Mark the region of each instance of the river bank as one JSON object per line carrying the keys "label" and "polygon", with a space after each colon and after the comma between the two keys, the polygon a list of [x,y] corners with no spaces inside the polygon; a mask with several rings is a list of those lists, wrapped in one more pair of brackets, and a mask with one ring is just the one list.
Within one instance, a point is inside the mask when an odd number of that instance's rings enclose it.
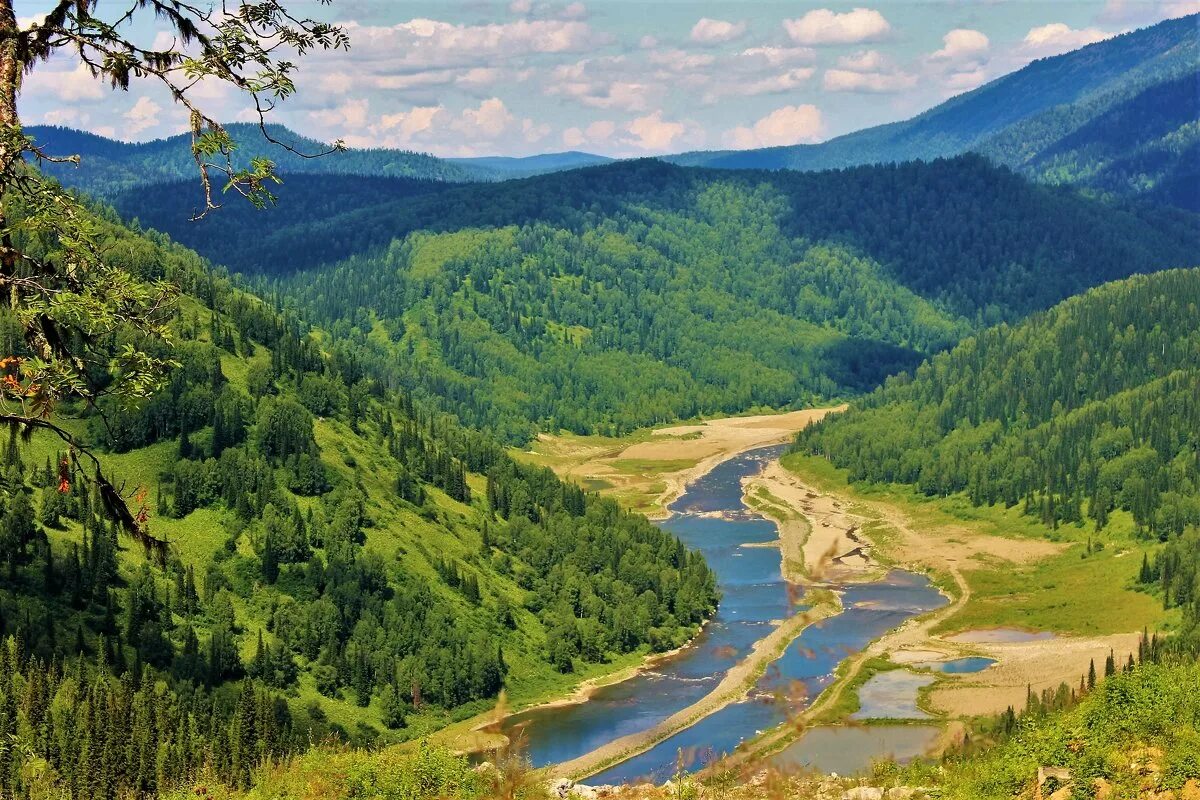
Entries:
{"label": "river bank", "polygon": [[[824,497],[797,496],[790,488],[772,495],[771,486],[781,486],[775,471],[779,469],[778,450],[757,469],[739,479],[732,496],[710,507],[702,503],[686,510],[692,518],[728,522],[744,519],[746,510],[773,520],[770,539],[732,543],[744,549],[777,549],[777,571],[789,585],[808,587],[810,603],[816,595],[823,599],[803,614],[772,620],[773,631],[754,642],[749,652],[726,671],[715,687],[686,705],[647,726],[601,741],[580,755],[562,759],[551,768],[554,775],[572,778],[585,777],[654,749],[659,744],[746,699],[761,688],[758,683],[765,673],[811,625],[844,612],[837,593],[828,590],[880,580],[887,569],[871,557],[871,543],[856,533],[859,523],[842,520],[840,508],[823,509]],[[672,477],[686,488],[718,467],[734,460],[720,452],[690,467],[676,467]],[[648,452],[644,441],[622,450],[643,458],[656,454],[664,464],[682,443],[678,440],[652,442],[656,450]],[[742,441],[761,441],[763,436],[778,438],[783,429],[778,422],[752,418],[735,419],[757,434]],[[597,689],[614,684],[607,681],[587,686],[573,698],[539,705],[544,712],[593,697]],[[894,624],[885,622],[882,627],[866,626],[873,634],[851,633],[846,645],[855,651]],[[705,426],[679,426],[660,433],[673,437],[702,435],[700,427],[729,431],[729,425],[711,423]],[[807,680],[822,687],[825,677],[800,670]],[[828,412],[824,410],[792,418],[806,423]],[[831,671],[845,656],[838,654],[828,663]],[[763,484],[762,475],[771,474],[775,481]],[[635,678],[646,670],[628,672],[627,679]],[[529,716],[525,712],[508,717],[512,721]],[[579,733],[568,727],[562,731],[565,736]],[[669,497],[678,490],[664,490]],[[901,619],[915,612],[903,611]],[[743,551],[726,554],[741,557]],[[701,441],[695,437],[683,443]],[[755,727],[746,732],[753,737]],[[631,695],[628,702],[639,702]]]}
{"label": "river bank", "polygon": [[[1051,681],[1103,647],[1124,645],[1125,637],[1073,641],[1058,669],[1047,668],[1055,650],[1052,642],[988,643],[953,639],[947,622],[962,613],[974,594],[965,573],[1031,563],[1060,554],[1064,545],[1044,540],[985,534],[967,527],[916,526],[899,507],[842,490],[786,467],[775,454],[741,476],[737,485],[705,501],[691,504],[668,525],[686,524],[685,541],[708,542],[710,560],[723,566],[761,563],[770,548],[777,548],[777,569],[787,583],[809,589],[869,586],[895,567],[933,575],[947,601],[940,609],[879,630],[836,660],[828,680],[817,679],[815,697],[789,716],[790,726],[753,735],[748,754],[777,751],[794,740],[799,729],[836,721],[853,702],[864,667],[880,657],[900,666],[968,657],[988,657],[998,662],[983,675],[943,676],[920,699],[940,721],[962,718],[1014,699],[1017,678]],[[708,624],[690,644],[671,653],[652,656],[633,666],[583,682],[573,693],[507,715],[498,725],[496,715],[476,720],[475,730],[495,732],[518,720],[532,721],[535,733],[553,717],[534,765],[553,764],[553,774],[578,779],[617,764],[645,763],[650,750],[709,733],[711,719],[721,719],[755,692],[758,680],[808,628],[846,611],[831,592],[828,600],[797,616],[784,610],[761,619],[772,629],[751,639],[727,666],[700,652],[709,643],[718,651],[722,640]],[[745,443],[790,437],[793,424],[828,414],[825,410],[793,416],[791,422],[749,417],[662,429],[599,458],[578,459],[572,467],[621,464],[628,475],[635,463],[644,480],[659,481],[657,497],[678,497],[719,468],[725,473],[756,447],[730,455],[723,449],[740,436]],[[753,535],[709,527],[731,524],[750,525],[745,511],[771,520],[770,535],[755,527]],[[763,714],[730,716],[773,724]],[[713,436],[713,431],[741,430],[736,436]],[[564,718],[557,712],[570,705],[579,709]],[[711,451],[709,456],[694,461],[701,445]],[[575,748],[561,746],[567,739],[580,741]],[[729,596],[718,614],[731,609]],[[729,620],[716,626],[719,635]]]}
{"label": "river bank", "polygon": [[697,702],[681,710],[651,729],[617,739],[579,758],[553,766],[551,772],[556,776],[579,779],[595,774],[607,767],[644,752],[682,730],[746,697],[767,669],[808,626],[839,613],[842,605],[832,593],[824,592],[819,598],[809,598],[811,608],[781,622],[779,626],[755,644],[752,653],[728,671],[714,690]]}
{"label": "river bank", "polygon": [[846,408],[838,407],[805,409],[785,413],[718,418],[643,431],[628,437],[617,437],[541,434],[528,451],[513,451],[516,458],[550,468],[561,477],[577,481],[584,487],[618,499],[622,504],[655,520],[663,520],[670,516],[668,507],[683,494],[687,486],[710,472],[718,465],[746,452],[767,446],[789,442],[799,430],[829,414]]}
{"label": "river bank", "polygon": [[[952,602],[942,609],[909,621],[840,664],[837,677],[789,726],[766,732],[724,763],[728,766],[763,759],[797,742],[805,731],[822,730],[842,721],[844,709],[856,706],[845,697],[856,690],[864,666],[880,658],[906,669],[929,670],[929,665],[974,658],[992,662],[980,670],[962,674],[935,671],[935,683],[919,693],[923,707],[946,727],[935,748],[941,750],[961,736],[963,720],[1023,705],[1028,691],[1076,684],[1092,662],[1100,664],[1110,651],[1120,654],[1136,648],[1137,633],[1122,633],[1094,636],[1062,635],[1057,630],[1032,629],[1019,613],[996,620],[1011,627],[969,628],[962,620],[976,593],[972,582],[986,580],[998,570],[1026,570],[1061,557],[1068,544],[1029,537],[1008,537],[983,531],[984,527],[943,519],[934,508],[915,522],[913,508],[863,496],[851,488],[834,486],[825,473],[807,471],[817,460],[790,456],[747,481],[747,495],[760,498],[759,511],[776,519],[797,567],[813,580],[848,580],[883,563],[934,574]],[[789,507],[801,510],[794,518],[786,514]]]}

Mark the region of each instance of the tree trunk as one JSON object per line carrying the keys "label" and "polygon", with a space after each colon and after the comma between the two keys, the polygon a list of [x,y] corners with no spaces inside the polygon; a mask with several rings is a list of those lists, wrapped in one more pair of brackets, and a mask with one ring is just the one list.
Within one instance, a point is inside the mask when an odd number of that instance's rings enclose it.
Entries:
{"label": "tree trunk", "polygon": [[17,108],[17,96],[20,86],[23,68],[20,46],[21,31],[18,25],[12,0],[0,0],[0,126],[20,126]]}
{"label": "tree trunk", "polygon": [[20,121],[17,108],[17,96],[23,71],[20,49],[20,29],[18,25],[12,0],[0,0],[0,232],[0,276],[11,276],[15,274],[18,261],[18,255],[7,232],[8,222],[7,194],[15,166],[23,153],[16,137],[20,134]]}

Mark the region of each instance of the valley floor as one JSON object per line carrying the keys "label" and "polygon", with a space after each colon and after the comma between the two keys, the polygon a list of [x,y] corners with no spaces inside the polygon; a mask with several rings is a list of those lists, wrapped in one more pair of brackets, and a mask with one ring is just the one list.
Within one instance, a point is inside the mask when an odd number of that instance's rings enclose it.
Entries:
{"label": "valley floor", "polygon": [[[1062,683],[1076,685],[1091,663],[1101,666],[1111,651],[1120,659],[1136,651],[1140,628],[1100,635],[1078,635],[1069,627],[1057,628],[1014,601],[1010,611],[996,614],[987,626],[971,627],[969,620],[977,614],[974,584],[1001,571],[1026,571],[1071,551],[1077,561],[1078,544],[985,532],[989,526],[967,524],[935,509],[915,507],[896,497],[873,499],[834,479],[813,460],[789,455],[746,483],[747,502],[779,524],[781,548],[791,576],[800,575],[806,583],[847,582],[874,576],[884,567],[895,566],[931,574],[954,599],[948,606],[902,625],[842,664],[836,681],[790,726],[764,735],[750,746],[747,756],[778,750],[814,723],[839,722],[859,705],[855,693],[865,667],[880,657],[897,666],[921,669],[923,664],[980,656],[996,662],[979,673],[938,675],[935,684],[921,692],[921,706],[938,717],[955,722],[1023,707],[1029,690],[1055,689]],[[1090,605],[1091,597],[1085,591],[1074,598],[1076,605]],[[950,733],[963,730],[961,724],[953,724]],[[943,747],[953,735],[941,739]]]}
{"label": "valley floor", "polygon": [[581,436],[570,434],[541,434],[529,451],[513,453],[517,457],[552,469],[561,477],[575,480],[585,487],[611,496],[656,520],[668,516],[667,507],[683,493],[685,487],[720,463],[746,451],[791,440],[797,431],[833,412],[843,410],[840,406],[832,408],[806,409],[778,414],[726,417],[647,430],[625,437]]}
{"label": "valley floor", "polygon": [[[894,566],[928,574],[952,600],[940,610],[906,622],[840,665],[836,679],[795,722],[755,739],[737,758],[756,758],[783,748],[813,725],[841,724],[859,706],[858,689],[883,661],[889,669],[929,670],[925,664],[975,656],[996,662],[979,673],[934,675],[934,683],[919,692],[920,707],[946,725],[939,749],[953,741],[972,718],[1023,706],[1028,691],[1076,684],[1092,662],[1101,666],[1111,651],[1120,659],[1137,646],[1138,631],[1164,622],[1153,599],[1125,588],[1141,557],[1133,543],[1106,553],[1081,553],[1081,531],[1048,532],[1014,510],[965,509],[950,501],[928,502],[896,490],[862,490],[851,486],[822,460],[791,455],[744,482],[745,504],[778,523],[784,577],[814,592],[833,585],[873,580]],[[626,438],[543,436],[523,458],[544,465],[650,515],[662,517],[687,484],[738,453],[788,440],[795,431],[837,409],[814,409],[773,416],[735,417],[657,429]],[[794,617],[777,627],[707,696],[651,729],[622,738],[554,769],[556,775],[581,777],[637,753],[746,695],[756,676],[812,622],[840,610],[834,593],[820,592],[824,598],[807,614]],[[456,724],[437,739],[461,750],[494,747],[500,735],[490,732],[496,713]],[[554,702],[583,702],[595,687],[633,676],[646,663],[585,682],[572,696]],[[1120,614],[1097,614],[1096,601],[1114,600]],[[1086,588],[1091,581],[1105,582],[1101,593]],[[1039,600],[1039,581],[1052,598]]]}

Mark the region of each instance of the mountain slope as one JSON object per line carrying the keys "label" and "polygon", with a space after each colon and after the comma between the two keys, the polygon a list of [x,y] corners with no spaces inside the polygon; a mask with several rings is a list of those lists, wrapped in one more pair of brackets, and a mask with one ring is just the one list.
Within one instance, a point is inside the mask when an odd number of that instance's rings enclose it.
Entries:
{"label": "mountain slope", "polygon": [[505,157],[499,156],[460,158],[447,159],[450,163],[459,164],[475,170],[489,172],[498,179],[516,178],[608,163],[615,160],[609,157],[576,151],[540,154],[524,157]]}
{"label": "mountain slope", "polygon": [[1200,456],[1195,432],[1200,424],[1200,338],[1194,322],[1200,303],[1200,269],[1161,272],[1101,286],[1015,326],[1002,325],[984,331],[922,365],[912,378],[899,378],[799,436],[797,447],[848,469],[851,481],[912,483],[931,496],[964,492],[975,504],[1024,504],[1025,510],[1052,525],[1089,520],[1102,530],[1117,511],[1129,514],[1137,528],[1168,537],[1200,522]]}
{"label": "mountain slope", "polygon": [[[1113,146],[1112,128],[1119,123],[1123,127],[1122,155],[1134,155],[1139,148],[1167,147],[1177,154],[1195,144],[1199,95],[1197,88],[1200,41],[1195,34],[1200,16],[1191,15],[1103,41],[1060,56],[1037,60],[1024,68],[950,100],[910,120],[859,131],[819,144],[731,152],[689,153],[670,158],[677,163],[724,168],[817,169],[952,155],[968,151],[980,152],[1035,177],[1056,182],[1070,182],[1124,194],[1141,194],[1177,171],[1158,165],[1123,181],[1091,180],[1093,171],[1105,167],[1107,154],[1088,152],[1091,135],[1102,135],[1101,141]],[[1139,116],[1121,116],[1120,107],[1131,104],[1154,107],[1160,124],[1153,130],[1141,130]],[[1047,170],[1045,162],[1062,157],[1063,148],[1074,148],[1076,162],[1071,170]],[[1188,160],[1177,155],[1179,167],[1186,167]],[[1170,101],[1162,97],[1164,91],[1173,94]],[[1163,199],[1177,200],[1167,192]],[[1162,141],[1171,134],[1175,141]]]}
{"label": "mountain slope", "polygon": [[[64,416],[64,424],[102,450],[101,460],[119,484],[145,501],[151,533],[172,543],[162,561],[121,539],[84,483],[60,483],[61,441],[41,434],[0,447],[5,479],[0,491],[0,631],[10,637],[0,654],[0,733],[26,736],[28,751],[5,755],[0,785],[6,795],[25,791],[24,763],[43,763],[63,789],[55,796],[88,797],[151,793],[200,777],[200,769],[239,785],[261,759],[301,749],[331,736],[364,745],[416,736],[491,705],[502,687],[521,702],[570,686],[575,670],[595,674],[682,643],[716,604],[713,578],[704,561],[647,520],[507,457],[502,446],[386,388],[364,365],[359,345],[310,330],[212,271],[198,256],[157,236],[135,235],[111,220],[97,223],[111,260],[139,277],[168,279],[183,289],[174,323],[176,369],[162,392],[138,410],[107,406]],[[4,311],[0,327],[10,355],[25,356],[11,312]]]}
{"label": "mountain slope", "polygon": [[1041,181],[1082,185],[1106,193],[1122,195],[1144,195],[1159,202],[1200,211],[1200,114],[1200,75],[1192,72],[1151,85],[1132,95],[1103,96],[1085,104],[1054,108],[999,133],[979,145],[978,150]]}
{"label": "mountain slope", "polygon": [[[57,156],[80,155],[80,165],[43,163],[41,169],[64,184],[93,196],[107,199],[124,190],[133,190],[150,185],[195,179],[196,169],[187,134],[141,143],[127,143],[72,129],[52,126],[31,126],[24,129],[46,152]],[[489,173],[425,154],[406,151],[379,149],[367,150],[351,149],[317,158],[305,158],[266,142],[256,124],[236,123],[226,127],[232,138],[239,144],[237,155],[246,158],[262,155],[275,162],[281,175],[306,174],[397,177],[437,181],[465,182],[490,178]],[[267,128],[273,137],[307,155],[328,151],[328,145],[299,135],[281,126],[272,125]]]}
{"label": "mountain slope", "polygon": [[738,173],[680,168],[653,160],[628,162],[497,184],[449,187],[390,201],[380,191],[338,201],[340,213],[319,219],[327,182],[298,176],[284,185],[287,212],[230,209],[217,226],[190,222],[173,186],[122,195],[117,207],[237,270],[267,273],[296,307],[332,331],[362,340],[389,379],[468,421],[522,442],[537,429],[622,431],[669,419],[767,406],[780,407],[857,394],[950,344],[981,323],[1016,318],[1102,281],[1194,261],[1200,234],[1191,217],[1178,213],[1129,211],[1030,183],[975,156],[952,160],[821,173]]}
{"label": "mountain slope", "polygon": [[[257,125],[234,123],[226,128],[238,146],[238,155],[247,158],[261,155],[275,162],[281,176],[311,175],[406,179],[412,181],[460,183],[505,180],[612,162],[612,158],[579,152],[550,153],[526,157],[439,158],[428,154],[382,148],[372,149],[351,148],[317,158],[306,158],[265,141]],[[58,156],[79,155],[81,165],[42,163],[41,169],[67,186],[107,200],[126,192],[166,183],[194,181],[196,168],[190,149],[190,136],[182,135],[141,143],[121,142],[82,131],[56,126],[29,126],[24,131],[49,153]],[[270,136],[306,154],[323,153],[330,147],[277,125],[269,125]]]}

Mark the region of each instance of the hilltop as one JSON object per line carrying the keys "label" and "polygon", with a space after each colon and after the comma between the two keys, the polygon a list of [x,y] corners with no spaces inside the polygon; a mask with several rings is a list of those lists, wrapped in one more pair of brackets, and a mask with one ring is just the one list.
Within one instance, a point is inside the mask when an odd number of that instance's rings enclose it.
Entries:
{"label": "hilltop", "polygon": [[[258,155],[273,160],[280,175],[350,176],[356,179],[401,178],[419,182],[470,183],[536,175],[609,162],[611,158],[573,151],[522,157],[443,158],[414,151],[385,148],[347,148],[335,153],[329,143],[317,141],[275,123],[264,127],[267,134],[286,148],[267,142],[258,124],[232,123],[225,127],[235,144],[234,163],[244,164]],[[82,166],[44,161],[39,167],[47,174],[94,197],[110,201],[124,192],[135,191],[151,186],[193,179],[196,170],[189,133],[143,142],[126,142],[67,127],[36,125],[24,129],[47,153],[60,156],[79,155]]]}

